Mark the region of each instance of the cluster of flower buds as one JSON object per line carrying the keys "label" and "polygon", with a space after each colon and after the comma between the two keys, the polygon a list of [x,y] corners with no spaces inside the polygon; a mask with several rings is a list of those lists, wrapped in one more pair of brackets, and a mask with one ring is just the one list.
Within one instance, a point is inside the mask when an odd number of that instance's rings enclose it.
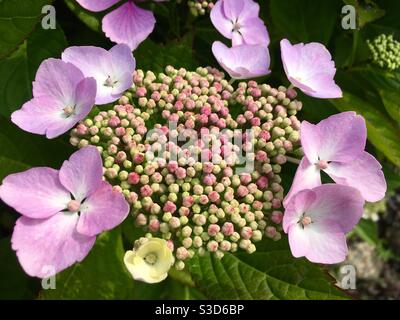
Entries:
{"label": "cluster of flower buds", "polygon": [[400,66],[400,42],[395,40],[392,35],[381,34],[372,41],[367,42],[370,49],[372,53],[372,56],[374,63],[381,67],[392,71],[398,69]]}
{"label": "cluster of flower buds", "polygon": [[185,267],[184,261],[196,254],[203,255],[206,251],[213,252],[219,258],[226,252],[234,252],[240,249],[251,253],[256,250],[255,243],[265,236],[278,241],[281,237],[282,203],[284,194],[279,173],[288,153],[302,152],[299,145],[299,121],[295,116],[302,106],[296,99],[296,91],[282,87],[276,89],[264,84],[260,85],[253,81],[239,83],[236,89],[224,78],[224,74],[213,68],[199,68],[194,72],[168,66],[162,74],[137,70],[134,75],[134,84],[111,110],[103,111],[82,121],[71,132],[71,142],[74,146],[83,147],[89,144],[97,146],[103,157],[105,179],[114,185],[114,189],[123,193],[130,204],[136,224],[155,236],[167,240],[175,256],[175,267],[179,270]]}
{"label": "cluster of flower buds", "polygon": [[211,11],[211,10],[214,6],[214,1],[212,0],[189,0],[188,3],[189,9],[190,7],[190,12],[195,16],[201,15],[205,15],[207,13]]}

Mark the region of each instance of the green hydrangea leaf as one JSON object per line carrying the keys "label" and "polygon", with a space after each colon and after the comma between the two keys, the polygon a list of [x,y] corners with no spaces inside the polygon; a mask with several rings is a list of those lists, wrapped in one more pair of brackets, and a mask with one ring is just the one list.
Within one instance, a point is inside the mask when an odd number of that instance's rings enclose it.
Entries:
{"label": "green hydrangea leaf", "polygon": [[195,257],[189,262],[193,278],[196,284],[209,299],[235,299],[257,300],[316,299],[350,299],[345,293],[334,285],[333,280],[322,267],[311,263],[304,259],[297,259],[293,258],[287,245],[287,241],[283,240],[276,243],[265,241],[264,249],[259,246],[257,251],[250,255],[246,253],[234,255],[228,253],[220,260],[209,254],[202,257]]}
{"label": "green hydrangea leaf", "polygon": [[[313,0],[271,0],[269,9],[273,26],[266,25],[270,30],[279,30],[282,35],[292,41],[297,42],[308,42],[315,41],[327,44],[331,37],[338,18],[340,15],[340,1],[320,1],[317,6]],[[266,10],[266,8],[261,8],[261,11]]]}
{"label": "green hydrangea leaf", "polygon": [[381,18],[385,15],[385,10],[381,9],[374,1],[370,0],[361,1],[357,0],[343,0],[345,4],[351,5],[355,7],[357,13],[358,25],[361,28],[365,26],[368,23],[372,22]]}
{"label": "green hydrangea leaf", "polygon": [[0,59],[6,57],[18,48],[23,42],[34,30],[42,15],[42,8],[53,1],[47,0],[7,0],[5,1],[0,1]]}

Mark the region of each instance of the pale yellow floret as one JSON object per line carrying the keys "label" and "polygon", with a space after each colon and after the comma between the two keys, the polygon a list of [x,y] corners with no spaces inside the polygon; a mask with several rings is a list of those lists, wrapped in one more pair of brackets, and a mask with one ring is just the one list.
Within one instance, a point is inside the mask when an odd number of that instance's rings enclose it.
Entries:
{"label": "pale yellow floret", "polygon": [[167,243],[164,239],[156,238],[152,238],[148,239],[141,239],[138,246],[133,249],[126,252],[124,258],[124,263],[134,279],[148,283],[157,283],[163,281],[168,276],[168,272],[174,262],[174,258],[170,249],[168,248]]}

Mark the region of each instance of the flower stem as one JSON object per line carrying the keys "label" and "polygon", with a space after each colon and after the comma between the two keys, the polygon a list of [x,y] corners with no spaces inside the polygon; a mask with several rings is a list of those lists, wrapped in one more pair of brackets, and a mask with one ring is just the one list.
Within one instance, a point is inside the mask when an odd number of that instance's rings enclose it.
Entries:
{"label": "flower stem", "polygon": [[353,34],[353,38],[352,51],[349,60],[349,66],[352,67],[354,63],[356,56],[357,52],[357,48],[359,40],[359,30],[355,30]]}
{"label": "flower stem", "polygon": [[229,85],[232,85],[236,80],[237,79],[231,78],[229,82]]}
{"label": "flower stem", "polygon": [[300,159],[299,161],[299,159],[288,156],[286,156],[286,160],[289,162],[299,165],[301,161]]}
{"label": "flower stem", "polygon": [[184,271],[177,271],[176,269],[172,268],[171,268],[169,272],[169,276],[173,279],[181,283],[186,286],[190,287],[194,287],[195,285],[193,280],[188,272]]}

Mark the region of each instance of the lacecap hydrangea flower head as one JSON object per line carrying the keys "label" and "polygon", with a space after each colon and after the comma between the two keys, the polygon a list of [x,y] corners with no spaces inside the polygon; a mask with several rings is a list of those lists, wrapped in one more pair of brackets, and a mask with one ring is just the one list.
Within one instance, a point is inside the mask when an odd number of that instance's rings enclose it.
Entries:
{"label": "lacecap hydrangea flower head", "polygon": [[[151,13],[143,11],[131,0],[105,15],[102,26],[114,41],[121,43],[108,50],[88,46],[67,48],[60,59],[47,59],[39,67],[33,87],[33,98],[12,114],[12,121],[25,131],[54,138],[70,130],[70,143],[79,149],[58,171],[50,168],[35,168],[5,177],[0,188],[0,198],[22,214],[13,230],[12,245],[24,270],[32,276],[45,277],[43,267],[53,266],[56,273],[83,259],[93,246],[97,234],[120,225],[130,212],[136,226],[144,230],[146,236],[137,240],[124,257],[124,263],[134,279],[154,283],[165,280],[171,267],[182,270],[194,255],[203,256],[208,252],[221,259],[226,254],[241,251],[251,254],[257,250],[257,243],[266,237],[278,242],[286,232],[293,255],[318,263],[337,263],[343,261],[347,252],[345,236],[361,218],[364,201],[377,201],[384,197],[386,185],[380,165],[374,157],[365,151],[366,131],[364,119],[352,111],[335,115],[315,125],[298,121],[297,114],[303,108],[294,87],[315,98],[339,98],[342,94],[334,79],[336,69],[330,53],[321,43],[291,44],[287,39],[281,42],[282,63],[291,86],[275,88],[251,79],[270,73],[269,38],[266,27],[259,16],[260,6],[252,0],[218,0],[211,10],[211,19],[216,28],[231,41],[231,48],[220,42],[213,43],[212,50],[218,62],[230,76],[230,82],[221,71],[211,67],[189,70],[167,66],[164,72],[156,74],[151,71],[136,70],[136,62],[131,52],[151,31],[154,25]],[[303,156],[289,193],[285,196],[281,175],[287,161]],[[116,0],[97,2],[80,0],[81,6],[100,12],[120,2]],[[322,185],[320,171],[327,173],[335,183]],[[100,110],[90,112],[94,104],[103,105]]]}
{"label": "lacecap hydrangea flower head", "polygon": [[[134,86],[124,94],[116,105],[110,111],[101,111],[96,115],[83,120],[71,133],[71,143],[81,148],[90,144],[98,146],[103,158],[105,179],[114,185],[114,189],[124,194],[131,207],[137,225],[156,237],[170,241],[175,260],[174,266],[179,270],[185,268],[185,261],[196,254],[203,255],[208,251],[220,258],[227,252],[242,250],[252,253],[256,250],[255,243],[266,237],[279,240],[281,236],[283,190],[279,174],[286,159],[286,153],[295,153],[299,146],[299,122],[295,116],[302,106],[299,101],[288,98],[283,87],[277,89],[251,81],[239,83],[237,89],[233,88],[219,71],[211,68],[198,68],[195,72],[167,67],[165,73],[157,74],[137,70],[134,75]],[[229,112],[232,107],[242,112],[235,116]]]}

